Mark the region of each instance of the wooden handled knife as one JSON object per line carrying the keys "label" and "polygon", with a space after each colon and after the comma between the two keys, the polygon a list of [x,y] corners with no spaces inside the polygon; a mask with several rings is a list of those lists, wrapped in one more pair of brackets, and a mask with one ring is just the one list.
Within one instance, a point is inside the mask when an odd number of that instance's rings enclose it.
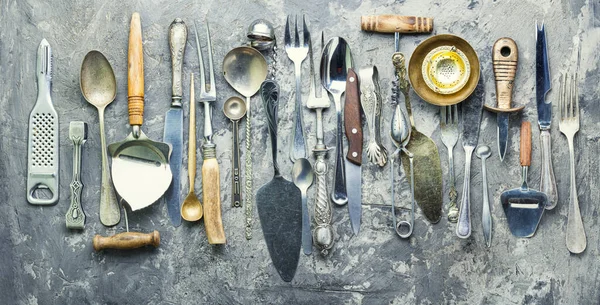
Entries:
{"label": "wooden handled knife", "polygon": [[359,233],[361,221],[361,204],[362,200],[361,191],[361,170],[362,156],[363,140],[359,86],[359,80],[356,73],[353,69],[349,69],[346,84],[344,114],[344,124],[346,136],[348,140],[348,149],[345,164],[349,214],[352,228],[355,235]]}

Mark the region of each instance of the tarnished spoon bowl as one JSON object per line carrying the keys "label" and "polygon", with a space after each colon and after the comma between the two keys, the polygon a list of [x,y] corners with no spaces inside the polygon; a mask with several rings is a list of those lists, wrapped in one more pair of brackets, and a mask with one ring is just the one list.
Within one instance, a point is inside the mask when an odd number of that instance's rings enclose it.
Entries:
{"label": "tarnished spoon bowl", "polygon": [[230,97],[224,104],[223,109],[224,115],[232,121],[236,121],[241,119],[245,116],[247,109],[245,102],[241,98],[237,97]]}
{"label": "tarnished spoon bowl", "polygon": [[232,49],[225,57],[223,63],[223,74],[227,82],[238,92],[248,98],[254,95],[259,89],[262,82],[266,79],[267,73],[267,64],[263,55],[254,48],[244,46]]}

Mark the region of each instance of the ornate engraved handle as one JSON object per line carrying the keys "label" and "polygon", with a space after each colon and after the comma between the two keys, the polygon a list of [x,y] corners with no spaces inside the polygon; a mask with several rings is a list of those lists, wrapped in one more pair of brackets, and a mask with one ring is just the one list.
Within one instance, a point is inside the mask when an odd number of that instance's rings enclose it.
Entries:
{"label": "ornate engraved handle", "polygon": [[187,39],[187,28],[182,19],[176,18],[171,24],[169,30],[169,40],[172,62],[172,77],[173,81],[172,86],[172,95],[173,101],[172,103],[181,106],[181,100],[183,92],[182,87],[182,74],[183,60],[185,48],[185,44]]}
{"label": "ornate engraved handle", "polygon": [[312,151],[316,154],[316,160],[314,168],[317,182],[317,192],[314,217],[316,227],[313,232],[313,237],[315,244],[318,248],[323,256],[328,254],[333,245],[334,235],[331,223],[332,221],[332,209],[329,201],[327,187],[327,175],[328,167],[325,161],[325,157],[327,153],[328,149],[316,149]]}
{"label": "ornate engraved handle", "polygon": [[81,155],[82,145],[85,141],[83,137],[73,138],[74,147],[73,162],[73,179],[70,185],[71,191],[71,202],[70,207],[66,214],[66,227],[70,229],[84,229],[85,215],[81,207],[81,196],[83,185],[80,180],[81,166]]}

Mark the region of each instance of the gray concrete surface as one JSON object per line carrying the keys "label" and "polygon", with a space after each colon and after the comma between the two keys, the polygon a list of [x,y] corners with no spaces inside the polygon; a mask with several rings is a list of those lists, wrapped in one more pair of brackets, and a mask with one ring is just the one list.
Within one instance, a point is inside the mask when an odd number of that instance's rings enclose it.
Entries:
{"label": "gray concrete surface", "polygon": [[[82,1],[0,0],[0,152],[0,192],[4,199],[0,207],[0,304],[225,304],[250,303],[293,304],[600,304],[598,203],[600,199],[599,185],[600,89],[600,4],[598,0],[452,1],[296,1]],[[281,46],[286,14],[306,12],[314,38],[323,30],[326,37],[343,36],[351,43],[356,65],[378,65],[385,99],[384,145],[392,149],[388,134],[392,72],[390,57],[393,50],[393,36],[360,32],[360,15],[389,13],[435,17],[435,33],[454,33],[467,39],[479,53],[487,87],[486,102],[492,104],[495,98],[491,62],[491,45],[502,36],[512,37],[519,46],[520,63],[514,95],[515,104],[528,105],[522,114],[511,116],[509,156],[502,164],[497,157],[495,116],[484,112],[480,141],[495,148],[489,162],[489,189],[493,205],[494,236],[491,249],[485,248],[481,230],[481,180],[479,160],[474,158],[472,171],[473,236],[465,241],[455,237],[454,227],[445,220],[432,226],[417,212],[415,233],[409,241],[401,240],[392,232],[390,210],[365,205],[361,234],[352,236],[346,208],[334,208],[335,247],[329,258],[302,255],[295,279],[290,284],[282,282],[270,262],[258,220],[254,227],[254,239],[247,241],[243,233],[243,209],[230,208],[230,124],[220,112],[224,100],[236,93],[225,83],[217,63],[217,106],[214,112],[214,129],[221,171],[223,215],[228,244],[221,247],[208,246],[202,223],[185,223],[177,229],[170,225],[163,202],[128,216],[132,232],[159,230],[163,240],[159,249],[94,253],[90,241],[95,234],[112,234],[124,231],[124,222],[113,228],[103,228],[98,219],[100,148],[97,111],[83,100],[79,87],[79,69],[84,55],[94,48],[104,53],[112,64],[117,76],[118,95],[106,114],[108,144],[123,139],[129,131],[126,114],[126,68],[129,23],[132,11],[141,13],[145,56],[146,104],[144,131],[153,139],[162,139],[164,115],[170,104],[171,77],[167,35],[168,26],[175,17],[182,17],[190,26],[193,20],[211,22],[215,61],[219,64],[227,51],[245,41],[246,26],[256,18],[266,18],[274,23]],[[498,200],[503,190],[517,186],[521,175],[518,160],[519,120],[536,122],[534,66],[535,65],[535,20],[546,22],[553,89],[547,97],[556,103],[561,72],[579,72],[582,129],[576,137],[578,194],[588,241],[587,249],[582,255],[570,255],[565,245],[569,190],[568,153],[564,136],[559,133],[556,115],[552,126],[553,156],[560,199],[557,209],[546,213],[534,238],[518,239],[511,236]],[[53,100],[60,116],[60,202],[54,207],[29,206],[25,198],[28,115],[36,100],[35,57],[37,45],[45,36],[54,50]],[[90,137],[83,150],[83,202],[88,218],[84,232],[72,232],[65,229],[64,218],[69,202],[69,188],[72,166],[72,147],[68,137],[68,123],[74,119],[89,122]],[[283,90],[280,111],[280,164],[289,179],[291,166],[286,154],[291,130],[293,103],[287,101],[293,89],[293,65],[280,49],[276,76]],[[254,99],[256,189],[271,178],[266,126],[261,105]],[[365,204],[390,204],[389,165],[382,169],[370,164],[363,167]],[[438,108],[420,101],[412,92],[417,128],[433,138],[439,147],[445,176],[449,165],[440,139]],[[198,61],[191,31],[185,61],[186,123],[190,72],[198,73]],[[531,186],[538,188],[540,169],[539,131],[533,127],[533,164],[530,173]],[[326,112],[326,142],[334,147],[335,111]],[[426,36],[403,36],[400,49],[408,55]],[[462,187],[464,156],[460,144],[455,150],[458,188]],[[306,109],[304,115],[309,146],[314,145],[314,115]],[[398,199],[408,205],[408,189],[404,185]],[[308,82],[304,79],[304,92],[308,93]],[[187,181],[181,191],[187,193]]]}

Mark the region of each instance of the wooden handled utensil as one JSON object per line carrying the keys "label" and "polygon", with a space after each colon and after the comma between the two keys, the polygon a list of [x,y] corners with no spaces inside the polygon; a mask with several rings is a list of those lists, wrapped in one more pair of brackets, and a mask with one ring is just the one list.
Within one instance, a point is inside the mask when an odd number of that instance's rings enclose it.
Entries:
{"label": "wooden handled utensil", "polygon": [[505,37],[497,40],[493,47],[492,53],[493,67],[495,79],[497,98],[497,107],[493,107],[485,105],[483,106],[489,111],[497,113],[498,139],[497,138],[500,159],[503,160],[506,153],[508,144],[509,118],[510,113],[515,112],[519,112],[525,107],[523,106],[512,108],[512,95],[518,64],[518,49],[515,41],[510,38]]}
{"label": "wooden handled utensil", "polygon": [[151,233],[126,232],[107,237],[96,235],[93,239],[93,246],[95,251],[100,251],[104,249],[134,249],[146,246],[151,246],[158,247],[160,243],[160,233],[156,230]]}
{"label": "wooden handled utensil", "polygon": [[[171,146],[167,144],[150,140],[140,129],[143,122],[144,94],[143,58],[140,17],[138,13],[134,13],[131,20],[129,41],[128,64],[128,98],[129,122],[133,130],[124,141],[111,144],[108,149],[112,157],[111,171],[115,188],[120,197],[128,204],[133,211],[141,209],[150,205],[160,199],[171,183],[172,175],[168,161],[171,154]],[[131,249],[149,245],[159,246],[160,239],[158,231],[149,234],[130,232],[125,232],[109,237],[95,236],[93,241],[94,247],[97,251],[108,248],[119,249]]]}
{"label": "wooden handled utensil", "polygon": [[390,15],[372,15],[368,16],[361,16],[361,30],[374,32],[387,33],[430,33],[433,29],[433,18],[425,17]]}
{"label": "wooden handled utensil", "polygon": [[527,177],[528,169],[531,164],[531,124],[525,120],[521,126],[520,159],[520,163],[522,167],[522,183],[521,187],[506,191],[502,193],[500,198],[507,220],[509,228],[513,235],[520,237],[530,237],[534,235],[542,216],[548,201],[546,194],[536,190],[530,189],[527,184]]}

